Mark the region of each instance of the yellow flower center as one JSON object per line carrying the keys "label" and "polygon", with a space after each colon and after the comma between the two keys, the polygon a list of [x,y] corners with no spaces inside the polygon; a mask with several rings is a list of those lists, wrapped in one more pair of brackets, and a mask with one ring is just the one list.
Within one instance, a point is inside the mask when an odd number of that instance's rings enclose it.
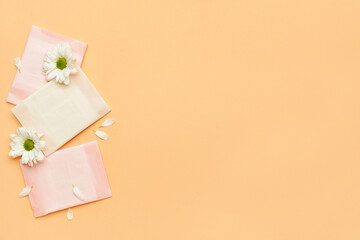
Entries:
{"label": "yellow flower center", "polygon": [[32,151],[30,150],[34,149],[34,144],[33,140],[29,139],[28,139],[24,141],[24,149],[27,151]]}
{"label": "yellow flower center", "polygon": [[65,58],[63,57],[62,57],[58,59],[56,63],[56,67],[61,70],[62,70],[67,66],[67,62]]}

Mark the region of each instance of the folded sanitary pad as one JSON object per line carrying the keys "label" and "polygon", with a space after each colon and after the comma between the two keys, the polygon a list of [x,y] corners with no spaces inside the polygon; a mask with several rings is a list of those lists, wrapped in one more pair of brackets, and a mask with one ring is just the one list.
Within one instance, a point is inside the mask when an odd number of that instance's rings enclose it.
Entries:
{"label": "folded sanitary pad", "polygon": [[12,108],[12,111],[25,129],[34,129],[39,133],[43,134],[42,140],[46,141],[46,145],[43,151],[46,157],[55,151],[90,125],[110,111],[111,110],[80,68],[78,73],[70,76],[70,85],[59,84],[55,81],[50,82],[34,93],[29,97]]}
{"label": "folded sanitary pad", "polygon": [[12,85],[7,98],[7,102],[17,104],[45,85],[47,82],[43,73],[43,64],[45,55],[54,45],[67,42],[71,45],[73,55],[76,59],[75,64],[80,67],[87,48],[87,44],[40,28],[35,26],[32,26],[21,60],[21,72],[17,71]]}

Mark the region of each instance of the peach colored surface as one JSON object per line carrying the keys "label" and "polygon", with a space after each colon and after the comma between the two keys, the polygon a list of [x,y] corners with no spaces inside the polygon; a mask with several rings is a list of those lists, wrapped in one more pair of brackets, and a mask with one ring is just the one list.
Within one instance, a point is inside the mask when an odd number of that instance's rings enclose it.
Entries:
{"label": "peach colored surface", "polygon": [[[69,1],[24,1],[0,0],[0,77],[1,81],[0,96],[0,151],[2,158],[0,170],[1,211],[0,224],[0,240],[44,239],[200,240],[360,240],[360,2],[356,0],[197,0]],[[110,140],[99,142],[113,197],[106,200],[75,207],[73,221],[66,220],[66,210],[34,219],[28,198],[18,199],[17,194],[25,186],[18,161],[7,157],[10,141],[7,135],[20,125],[10,111],[12,104],[4,103],[16,71],[12,58],[22,55],[31,24],[89,43],[82,67],[113,111],[108,115],[118,122],[107,130]],[[63,147],[70,147],[96,139],[92,131],[98,127],[103,118]]]}

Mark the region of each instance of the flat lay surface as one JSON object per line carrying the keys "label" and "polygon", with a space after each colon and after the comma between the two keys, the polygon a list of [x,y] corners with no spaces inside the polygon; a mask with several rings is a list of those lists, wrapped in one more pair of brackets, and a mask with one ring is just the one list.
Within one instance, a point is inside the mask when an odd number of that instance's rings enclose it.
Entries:
{"label": "flat lay surface", "polygon": [[[1,156],[0,179],[1,199],[0,240],[40,239],[65,239],[218,240],[238,239],[255,240],[358,240],[360,236],[360,16],[360,2],[355,0],[334,1],[322,0],[289,1],[281,0],[216,0],[150,1],[146,0],[124,1],[65,1],[53,3],[44,0],[26,1],[0,0],[0,80],[0,152]],[[19,160],[8,157],[10,137],[20,125],[11,111],[12,104],[5,102],[16,72],[13,59],[22,55],[32,24],[88,44],[81,68],[112,110],[109,114],[92,125],[59,149],[64,149],[97,140],[112,193],[112,198],[72,208],[74,216],[71,221],[67,220],[67,209],[35,219],[28,198],[18,198],[18,194],[25,186]],[[112,127],[100,128],[110,138],[106,141],[99,139],[94,133],[105,119],[112,117],[116,122]]]}

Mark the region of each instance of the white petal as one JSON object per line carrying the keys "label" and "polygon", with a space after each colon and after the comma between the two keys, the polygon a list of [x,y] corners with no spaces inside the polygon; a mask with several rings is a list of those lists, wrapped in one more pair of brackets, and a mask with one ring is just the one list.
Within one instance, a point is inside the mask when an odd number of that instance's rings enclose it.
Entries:
{"label": "white petal", "polygon": [[58,54],[61,56],[59,57],[63,57],[65,54],[65,46],[66,45],[63,44],[59,45],[58,50]]}
{"label": "white petal", "polygon": [[[50,74],[51,72],[56,70],[58,68],[52,68],[54,69],[44,70],[46,75],[46,76]],[[48,81],[50,80],[48,79],[47,79]]]}
{"label": "white petal", "polygon": [[28,164],[29,160],[28,152],[26,151],[24,151],[22,156],[21,163],[24,164]]}
{"label": "white petal", "polygon": [[71,208],[69,208],[67,214],[67,218],[68,220],[72,220],[73,218],[73,212]]}
{"label": "white petal", "polygon": [[56,78],[56,82],[60,83],[64,83],[63,82],[65,79],[64,74],[62,70],[60,70],[57,75]]}
{"label": "white petal", "polygon": [[16,151],[12,150],[11,149],[8,155],[9,156],[15,158],[21,155],[18,155]]}
{"label": "white petal", "polygon": [[33,135],[37,134],[36,133],[36,130],[34,129],[28,129],[29,138],[31,139]]}
{"label": "white petal", "polygon": [[26,139],[22,136],[21,135],[19,136],[14,137],[13,142],[17,145],[23,145],[23,144]]}
{"label": "white petal", "polygon": [[54,50],[56,49],[54,47],[53,49],[47,52],[46,54],[45,61],[50,62],[56,62],[58,58],[58,56],[55,52]]}
{"label": "white petal", "polygon": [[42,149],[45,147],[46,143],[46,142],[42,140],[40,141],[39,142],[39,147],[37,148]]}
{"label": "white petal", "polygon": [[14,63],[17,68],[20,73],[21,71],[21,59],[17,57],[14,59]]}
{"label": "white petal", "polygon": [[46,79],[49,80],[51,80],[57,76],[61,70],[57,69],[55,69],[49,73],[47,73]]}
{"label": "white petal", "polygon": [[29,168],[30,167],[34,167],[32,166],[34,165],[32,160],[31,159],[28,163]]}
{"label": "white petal", "polygon": [[65,47],[64,57],[67,59],[71,58],[72,52],[72,50],[70,45],[67,41],[67,43],[64,43]]}
{"label": "white petal", "polygon": [[54,48],[53,47],[52,53],[55,57],[56,55],[56,60],[54,61],[58,61],[57,60],[60,56],[61,58],[60,53],[61,44],[56,45]]}
{"label": "white petal", "polygon": [[64,83],[65,85],[69,85],[70,81],[69,77],[65,77]]}
{"label": "white petal", "polygon": [[30,134],[30,138],[34,143],[35,144],[39,143],[40,139],[41,138],[37,135],[39,134],[33,133],[35,134]]}
{"label": "white petal", "polygon": [[29,161],[33,161],[35,158],[35,154],[34,149],[30,151],[28,151]]}
{"label": "white petal", "polygon": [[12,149],[12,150],[17,151],[21,151],[25,150],[24,147],[23,143],[17,144],[19,143],[11,142],[10,145]]}
{"label": "white petal", "polygon": [[10,134],[10,139],[13,140],[14,140],[15,136],[16,137],[18,136],[15,134]]}
{"label": "white petal", "polygon": [[12,150],[16,150],[16,151],[20,150],[24,150],[24,148],[23,141],[13,141],[9,144]]}
{"label": "white petal", "polygon": [[47,71],[50,70],[54,70],[56,67],[56,63],[54,62],[45,62],[43,65],[43,69]]}
{"label": "white petal", "polygon": [[23,154],[25,150],[21,149],[17,150],[12,150],[9,152],[9,156],[15,158],[16,158],[22,155]]}
{"label": "white petal", "polygon": [[115,121],[111,119],[106,119],[108,120],[104,121],[100,127],[107,127],[112,125],[116,122]]}
{"label": "white petal", "polygon": [[71,55],[72,56],[68,58],[67,61],[68,64],[66,65],[69,66],[74,67],[75,66],[74,63],[76,62],[76,58]]}
{"label": "white petal", "polygon": [[64,70],[63,68],[63,73],[64,77],[69,77],[70,73],[70,70],[67,66]]}
{"label": "white petal", "polygon": [[77,67],[73,65],[69,64],[70,73],[72,74],[76,74],[78,71]]}
{"label": "white petal", "polygon": [[13,142],[9,142],[11,143],[9,144],[12,150],[22,150],[24,149],[23,142],[21,141],[11,141]]}
{"label": "white petal", "polygon": [[84,201],[84,199],[85,199],[83,194],[82,193],[76,186],[72,185],[74,195],[79,199],[82,201]]}
{"label": "white petal", "polygon": [[30,136],[27,130],[23,127],[19,127],[17,130],[18,135],[24,137],[26,139],[30,138]]}
{"label": "white petal", "polygon": [[38,151],[36,158],[39,162],[43,161],[44,159],[44,155],[42,151]]}
{"label": "white petal", "polygon": [[108,137],[106,133],[102,131],[97,130],[96,132],[95,130],[95,134],[100,138],[104,140],[108,140]]}
{"label": "white petal", "polygon": [[32,186],[30,187],[26,187],[20,192],[19,196],[20,198],[26,196],[30,194],[28,193],[30,193],[32,188],[34,187]]}
{"label": "white petal", "polygon": [[74,62],[74,58],[71,52],[66,54],[68,55],[66,56],[65,56],[67,63],[73,64],[72,63]]}

